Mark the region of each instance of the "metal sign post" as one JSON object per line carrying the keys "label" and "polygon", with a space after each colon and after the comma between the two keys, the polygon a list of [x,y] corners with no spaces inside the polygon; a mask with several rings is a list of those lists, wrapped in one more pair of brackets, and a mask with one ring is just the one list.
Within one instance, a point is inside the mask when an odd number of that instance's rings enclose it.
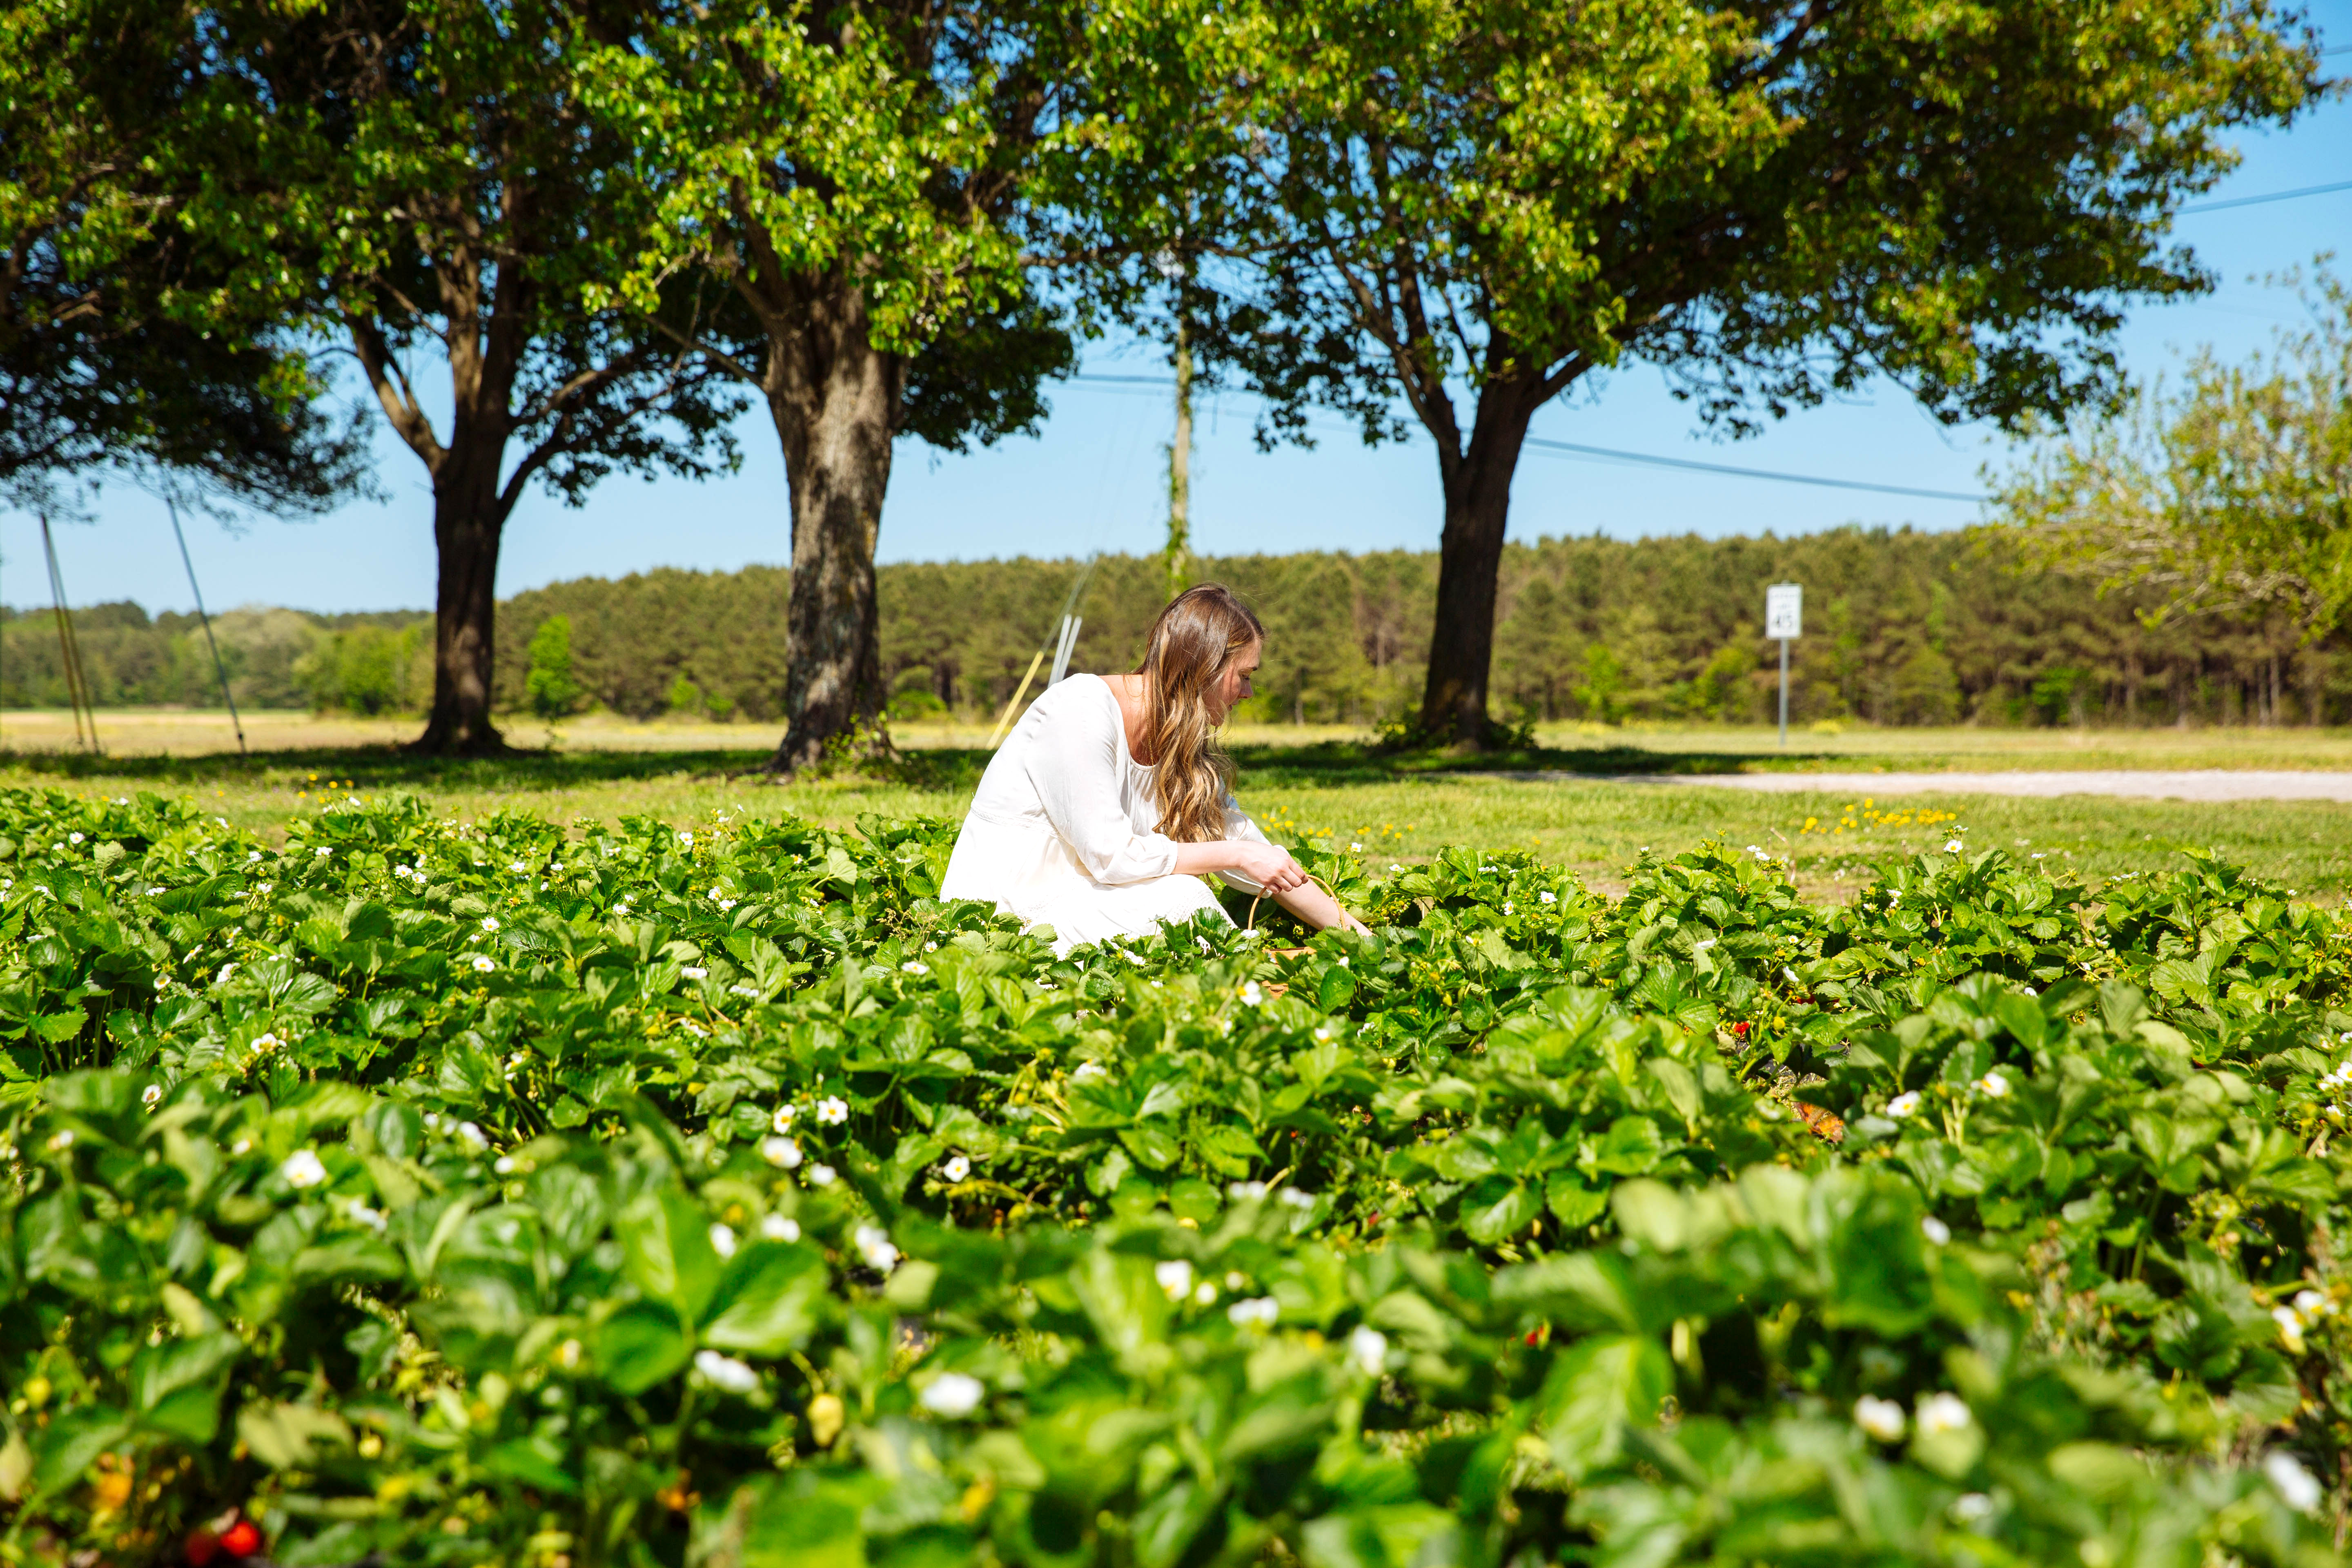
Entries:
{"label": "metal sign post", "polygon": [[1780,642],[1780,692],[1779,722],[1780,746],[1786,748],[1788,734],[1790,643],[1801,635],[1802,586],[1793,584],[1779,584],[1767,587],[1766,634]]}

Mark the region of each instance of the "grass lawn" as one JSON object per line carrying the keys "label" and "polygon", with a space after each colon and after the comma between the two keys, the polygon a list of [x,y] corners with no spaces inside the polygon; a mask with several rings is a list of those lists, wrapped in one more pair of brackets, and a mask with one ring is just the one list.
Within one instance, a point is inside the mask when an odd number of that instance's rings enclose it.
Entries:
{"label": "grass lawn", "polygon": [[[1528,851],[1612,889],[1643,847],[1672,852],[1713,838],[1789,856],[1799,881],[1814,897],[1850,895],[1881,857],[1937,848],[1957,834],[1971,846],[2054,857],[2090,877],[2165,868],[2183,847],[2212,847],[2307,895],[2337,902],[2352,892],[2352,807],[2319,803],[2190,804],[2078,797],[2050,799],[1912,795],[1883,802],[1824,794],[1769,795],[1615,782],[1610,774],[1770,766],[1757,733],[1738,731],[1615,731],[1602,736],[1546,735],[1547,747],[1513,762],[1590,773],[1591,778],[1546,784],[1478,775],[1460,758],[1381,759],[1357,735],[1276,729],[1234,735],[1242,802],[1272,830],[1402,862],[1450,844]],[[0,786],[40,785],[115,795],[144,788],[193,795],[235,824],[266,833],[333,793],[415,793],[461,816],[515,809],[561,821],[649,814],[681,822],[740,812],[788,812],[846,826],[863,814],[961,816],[984,761],[977,734],[910,732],[906,763],[880,773],[776,785],[752,776],[771,736],[750,726],[567,725],[559,747],[490,762],[425,763],[391,745],[414,724],[252,715],[247,736],[277,746],[247,757],[193,747],[226,721],[213,715],[108,715],[100,722],[116,754],[96,759],[52,749],[0,752]],[[1946,731],[1808,735],[1792,758],[1821,768],[1967,766],[2352,766],[2352,738],[2336,731],[2093,732],[2080,742],[2065,732]],[[0,739],[21,742],[28,715],[0,715]]]}

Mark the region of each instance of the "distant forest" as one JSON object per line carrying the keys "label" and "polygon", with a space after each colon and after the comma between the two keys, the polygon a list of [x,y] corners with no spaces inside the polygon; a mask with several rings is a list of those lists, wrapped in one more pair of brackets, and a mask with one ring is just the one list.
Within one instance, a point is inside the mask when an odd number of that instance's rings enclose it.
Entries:
{"label": "distant forest", "polygon": [[[2352,721],[2352,644],[2340,637],[2304,648],[2289,623],[2195,618],[2147,627],[2141,603],[2061,575],[2017,574],[1990,531],[1930,533],[1850,528],[1793,538],[1549,539],[1510,548],[1503,571],[1494,709],[1516,720],[1763,721],[1775,704],[1778,649],[1761,635],[1764,586],[1783,580],[1805,585],[1805,636],[1793,648],[1791,718],[1886,724],[2313,724]],[[498,693],[509,709],[521,704],[533,633],[551,616],[571,618],[573,676],[591,704],[635,719],[674,714],[774,725],[781,718],[788,571],[757,566],[727,574],[664,570],[553,584],[499,605]],[[1389,552],[1249,556],[1200,561],[1195,578],[1228,583],[1255,604],[1270,632],[1252,721],[1376,724],[1410,710],[1419,694],[1432,618],[1436,554]],[[1055,622],[1080,563],[1024,560],[880,568],[881,645],[894,717],[990,715],[1009,699]],[[248,607],[215,617],[240,703],[373,712],[418,710],[430,696],[430,616],[422,612],[332,616]],[[116,603],[75,612],[83,658],[100,704],[218,706],[196,618]],[[1129,668],[1161,595],[1157,558],[1108,557],[1097,563],[1079,606],[1084,621],[1073,669]],[[47,609],[0,611],[0,706],[65,706],[55,624]]]}

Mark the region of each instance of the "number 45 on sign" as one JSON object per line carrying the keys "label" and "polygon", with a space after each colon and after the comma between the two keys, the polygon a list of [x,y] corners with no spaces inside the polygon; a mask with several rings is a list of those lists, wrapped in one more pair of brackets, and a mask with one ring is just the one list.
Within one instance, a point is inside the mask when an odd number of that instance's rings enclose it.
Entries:
{"label": "number 45 on sign", "polygon": [[1790,643],[1801,636],[1802,587],[1795,584],[1780,584],[1768,586],[1766,610],[1766,636],[1780,642],[1780,681],[1779,716],[1780,746],[1786,747],[1788,728]]}

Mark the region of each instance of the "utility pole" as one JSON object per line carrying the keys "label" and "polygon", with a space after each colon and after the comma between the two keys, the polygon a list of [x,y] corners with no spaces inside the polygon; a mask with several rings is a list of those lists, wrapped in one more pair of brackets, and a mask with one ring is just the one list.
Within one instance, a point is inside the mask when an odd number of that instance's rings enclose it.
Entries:
{"label": "utility pole", "polygon": [[1169,510],[1165,563],[1168,595],[1171,599],[1188,586],[1189,546],[1189,474],[1192,428],[1192,387],[1193,368],[1189,323],[1180,298],[1175,325],[1175,412],[1173,438],[1169,449]]}

